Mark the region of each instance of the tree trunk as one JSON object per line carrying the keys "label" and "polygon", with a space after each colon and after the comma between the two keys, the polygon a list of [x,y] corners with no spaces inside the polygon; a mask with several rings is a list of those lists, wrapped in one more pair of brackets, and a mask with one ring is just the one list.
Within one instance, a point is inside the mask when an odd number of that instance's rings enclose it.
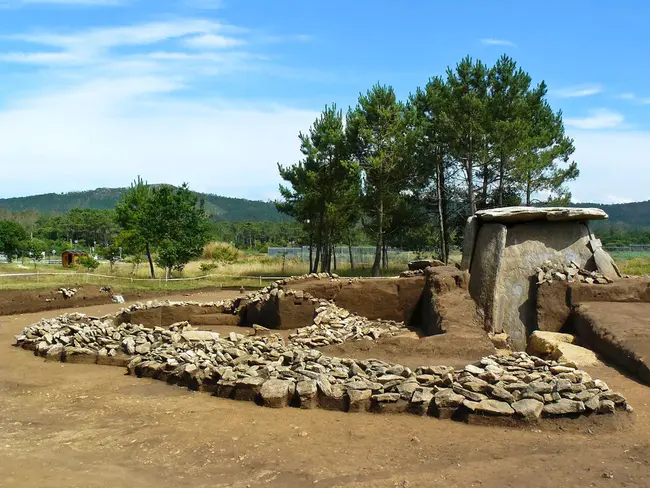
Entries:
{"label": "tree trunk", "polygon": [[348,237],[349,261],[350,261],[350,269],[354,269],[354,263],[352,247],[352,242],[350,234]]}
{"label": "tree trunk", "polygon": [[473,216],[476,212],[476,206],[474,194],[473,168],[473,163],[468,156],[467,165],[467,171],[468,193],[469,216]]}
{"label": "tree trunk", "polygon": [[388,268],[388,260],[387,247],[385,243],[385,241],[383,245],[383,250],[382,261],[383,269],[387,270]]}
{"label": "tree trunk", "polygon": [[383,213],[384,211],[383,200],[381,200],[380,203],[378,221],[378,226],[376,246],[375,253],[375,257],[371,273],[373,277],[379,276],[379,273],[381,261],[383,244]]}
{"label": "tree trunk", "polygon": [[530,175],[527,176],[526,185],[526,206],[531,206],[531,180]]}
{"label": "tree trunk", "polygon": [[321,244],[317,242],[315,258],[314,260],[313,267],[310,271],[310,273],[316,273],[318,269],[319,262],[321,251]]}
{"label": "tree trunk", "polygon": [[153,263],[149,245],[150,244],[146,243],[145,247],[148,260],[150,268],[151,278],[155,280],[155,272],[154,265]]}
{"label": "tree trunk", "polygon": [[172,278],[172,266],[169,266],[167,269],[167,278],[170,279]]}
{"label": "tree trunk", "polygon": [[309,234],[309,271],[311,274],[313,267],[313,236],[311,228],[310,227]]}
{"label": "tree trunk", "polygon": [[333,253],[332,251],[333,261],[333,270],[336,271],[337,269],[336,249],[334,246],[333,249]]}
{"label": "tree trunk", "polygon": [[438,165],[438,169],[436,177],[436,188],[438,200],[438,210],[440,234],[440,247],[441,259],[446,265],[448,261],[447,244],[447,230],[444,207],[444,162],[442,158],[439,158]]}

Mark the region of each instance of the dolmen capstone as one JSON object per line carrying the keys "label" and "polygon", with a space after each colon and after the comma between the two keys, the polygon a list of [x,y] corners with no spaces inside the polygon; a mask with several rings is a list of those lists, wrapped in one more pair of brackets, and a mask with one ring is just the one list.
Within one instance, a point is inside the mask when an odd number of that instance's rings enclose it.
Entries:
{"label": "dolmen capstone", "polygon": [[563,264],[573,263],[580,268],[598,271],[612,281],[620,276],[611,257],[603,250],[600,242],[591,232],[588,225],[589,221],[606,219],[607,215],[603,210],[595,208],[531,207],[506,207],[479,211],[467,219],[461,269],[470,271],[469,291],[485,324],[486,331],[494,333],[507,332],[511,347],[515,350],[525,350],[528,336],[536,329],[536,311],[537,269],[548,262]]}

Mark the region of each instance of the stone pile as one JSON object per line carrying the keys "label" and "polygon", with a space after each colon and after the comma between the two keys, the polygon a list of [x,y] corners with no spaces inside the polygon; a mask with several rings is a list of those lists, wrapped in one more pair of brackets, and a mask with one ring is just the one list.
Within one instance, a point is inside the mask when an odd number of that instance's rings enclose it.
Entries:
{"label": "stone pile", "polygon": [[541,267],[536,267],[535,271],[537,274],[537,284],[549,283],[555,281],[577,282],[591,284],[604,284],[613,283],[613,280],[605,276],[601,273],[597,271],[590,271],[580,267],[576,262],[572,261],[568,264],[554,264],[547,260]]}
{"label": "stone pile", "polygon": [[[286,344],[279,335],[247,336],[232,332],[226,338],[213,332],[195,330],[186,323],[176,324],[169,329],[145,327],[133,324],[112,325],[112,316],[92,317],[74,313],[46,320],[28,327],[17,338],[17,344],[52,359],[68,360],[81,356],[96,358],[125,354],[131,357],[128,368],[129,373],[158,379],[229,398],[256,401],[268,407],[296,406],[302,408],[322,408],[346,411],[408,412],[445,418],[463,418],[469,415],[491,415],[518,418],[529,421],[544,416],[550,417],[591,413],[612,413],[617,409],[631,409],[623,396],[610,390],[606,384],[577,369],[574,364],[543,360],[523,353],[501,356],[488,356],[456,373],[450,366],[424,366],[412,370],[401,365],[372,359],[364,360],[329,357],[299,341],[299,333]],[[342,309],[325,304],[319,308],[320,326],[336,324],[349,318]]]}
{"label": "stone pile", "polygon": [[180,333],[190,324],[182,323],[166,328],[157,327],[153,329],[137,324],[123,323],[115,326],[113,316],[95,317],[79,313],[71,313],[48,319],[43,319],[38,323],[27,327],[16,337],[17,345],[50,359],[61,360],[82,354],[113,357],[122,354],[129,355],[144,354],[166,342],[173,342],[181,339]]}
{"label": "stone pile", "polygon": [[394,336],[408,331],[403,322],[398,322],[382,320],[371,320],[352,313],[345,309],[341,308],[326,300],[320,300],[313,325],[301,328],[289,336],[290,341],[295,344],[311,348],[321,347],[336,344],[340,344],[347,341],[367,339],[375,340],[382,336]]}
{"label": "stone pile", "polygon": [[57,293],[59,293],[66,299],[72,298],[78,291],[76,288],[62,288],[64,287],[57,289]]}
{"label": "stone pile", "polygon": [[416,270],[407,270],[400,273],[399,276],[401,278],[406,278],[418,276],[424,276],[424,269],[418,269]]}
{"label": "stone pile", "polygon": [[273,283],[280,286],[301,281],[315,279],[321,279],[338,280],[339,276],[335,274],[325,273],[311,273],[298,276],[294,276],[278,280]]}

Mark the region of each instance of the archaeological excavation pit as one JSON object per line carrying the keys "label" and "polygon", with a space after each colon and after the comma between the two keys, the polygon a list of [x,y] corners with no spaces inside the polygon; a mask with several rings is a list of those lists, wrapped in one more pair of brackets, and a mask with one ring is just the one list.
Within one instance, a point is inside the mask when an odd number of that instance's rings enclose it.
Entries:
{"label": "archaeological excavation pit", "polygon": [[[391,298],[403,320],[365,317],[340,305],[349,299],[348,307],[369,307],[365,301],[346,298],[346,289],[358,296],[364,281],[322,276],[278,281],[267,288],[238,299],[211,303],[179,302],[150,302],[132,305],[117,313],[101,317],[67,314],[29,326],[17,338],[16,344],[50,360],[124,366],[130,374],[151,378],[230,399],[253,401],[268,407],[318,408],[352,412],[406,413],[470,421],[478,419],[507,422],[531,422],[542,418],[571,417],[610,414],[631,409],[624,397],[573,364],[530,356],[524,352],[498,353],[474,313],[473,302],[468,293],[469,274],[454,268],[430,267],[423,276],[391,279],[380,286],[395,290]],[[435,363],[434,359],[419,366],[372,358],[339,357],[322,351],[327,348],[404,339],[417,343],[428,340],[462,344],[463,349],[475,343],[474,359],[459,367]],[[284,320],[282,302],[310,313],[287,315],[302,326],[286,330],[290,322]],[[256,318],[281,331],[283,336],[258,323],[249,325],[251,309]],[[215,331],[228,316],[232,330],[226,333]],[[329,290],[330,299],[313,296],[318,288]],[[312,314],[308,324],[301,322]],[[373,281],[373,291],[380,285]]]}

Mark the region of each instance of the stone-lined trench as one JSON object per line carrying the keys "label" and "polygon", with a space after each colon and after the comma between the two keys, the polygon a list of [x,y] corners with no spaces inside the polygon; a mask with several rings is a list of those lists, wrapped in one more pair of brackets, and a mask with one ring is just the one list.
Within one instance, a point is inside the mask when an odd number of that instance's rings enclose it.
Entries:
{"label": "stone-lined trench", "polygon": [[331,302],[302,294],[300,298],[314,302],[316,313],[313,325],[296,330],[287,341],[260,326],[249,329],[253,336],[232,332],[226,336],[196,329],[184,321],[168,327],[152,327],[122,322],[123,313],[162,307],[200,306],[217,308],[226,313],[237,313],[239,304],[272,300],[280,291],[277,283],[241,300],[207,303],[185,302],[150,302],[133,305],[115,314],[97,317],[77,313],[65,314],[27,327],[16,338],[16,344],[50,360],[104,364],[126,367],[130,374],[152,378],[231,399],[253,401],[268,407],[320,408],[343,411],[401,412],[462,420],[475,415],[514,418],[529,422],[545,417],[593,415],[632,410],[623,396],[613,391],[603,382],[578,369],[575,364],[541,359],[522,352],[487,356],[459,370],[445,366],[423,366],[413,369],[387,361],[329,357],[314,348],[354,340],[375,340],[384,335],[396,336],[407,331],[403,323],[368,319],[355,315]]}

